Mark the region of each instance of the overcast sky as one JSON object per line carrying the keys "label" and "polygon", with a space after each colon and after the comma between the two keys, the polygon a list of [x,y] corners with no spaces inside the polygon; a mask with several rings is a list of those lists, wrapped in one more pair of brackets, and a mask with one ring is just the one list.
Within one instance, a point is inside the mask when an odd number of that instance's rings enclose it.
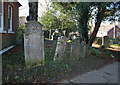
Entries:
{"label": "overcast sky", "polygon": [[[28,0],[18,0],[19,2],[19,3],[23,6],[19,7],[19,16],[28,16],[29,15],[29,11]],[[45,10],[46,4],[44,0],[39,0],[39,1],[38,5],[39,3],[38,8],[38,16],[41,16],[42,14]],[[48,2],[49,2],[49,0],[45,0]]]}

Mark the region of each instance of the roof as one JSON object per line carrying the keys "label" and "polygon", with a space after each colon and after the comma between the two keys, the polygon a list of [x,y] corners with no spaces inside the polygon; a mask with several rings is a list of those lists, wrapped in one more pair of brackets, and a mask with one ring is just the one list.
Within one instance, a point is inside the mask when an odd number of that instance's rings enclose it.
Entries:
{"label": "roof", "polygon": [[107,32],[109,30],[115,26],[113,25],[102,25],[101,27],[100,25],[99,31]]}
{"label": "roof", "polygon": [[17,0],[16,4],[17,3],[19,7],[22,6]]}
{"label": "roof", "polygon": [[[114,25],[102,25],[99,29],[99,31],[105,32],[109,31],[114,28]],[[120,27],[116,25],[115,27],[119,28]]]}

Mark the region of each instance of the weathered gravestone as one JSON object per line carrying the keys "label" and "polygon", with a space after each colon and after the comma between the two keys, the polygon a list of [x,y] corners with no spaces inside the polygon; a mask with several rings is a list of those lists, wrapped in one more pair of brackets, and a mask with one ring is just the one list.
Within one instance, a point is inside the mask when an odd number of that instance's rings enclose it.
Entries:
{"label": "weathered gravestone", "polygon": [[77,57],[77,58],[81,57],[85,57],[87,52],[87,50],[86,45],[84,41],[80,42],[80,40],[79,39],[75,39],[73,42],[73,44],[71,46],[71,57]]}
{"label": "weathered gravestone", "polygon": [[120,46],[120,42],[118,42],[118,46]]}
{"label": "weathered gravestone", "polygon": [[113,40],[110,40],[110,45],[113,45]]}
{"label": "weathered gravestone", "polygon": [[103,45],[106,47],[110,47],[110,40],[108,36],[104,36],[103,39]]}
{"label": "weathered gravestone", "polygon": [[80,45],[80,53],[81,57],[86,57],[87,53],[87,47],[85,42],[83,40]]}
{"label": "weathered gravestone", "polygon": [[98,38],[97,40],[97,44],[102,45],[102,38]]}
{"label": "weathered gravestone", "polygon": [[66,47],[67,37],[63,36],[59,37],[58,38],[56,49],[55,54],[53,61],[60,60],[61,60],[63,55],[64,55],[65,49]]}
{"label": "weathered gravestone", "polygon": [[80,57],[80,41],[81,40],[77,39],[75,40],[74,40],[71,46],[71,57]]}
{"label": "weathered gravestone", "polygon": [[27,66],[30,65],[30,66],[33,65],[42,64],[40,63],[44,61],[44,34],[42,30],[42,27],[40,23],[36,21],[32,21],[26,24],[26,25],[24,37],[24,44],[25,58],[25,62]]}

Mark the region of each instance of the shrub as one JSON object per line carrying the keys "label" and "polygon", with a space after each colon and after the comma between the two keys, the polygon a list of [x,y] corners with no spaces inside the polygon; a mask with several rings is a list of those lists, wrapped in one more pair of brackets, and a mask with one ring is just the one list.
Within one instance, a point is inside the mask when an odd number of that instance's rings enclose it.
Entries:
{"label": "shrub", "polygon": [[44,36],[45,38],[49,38],[49,30],[44,30]]}
{"label": "shrub", "polygon": [[24,37],[23,36],[25,25],[21,25],[18,29],[18,36],[19,42],[22,42],[23,44]]}
{"label": "shrub", "polygon": [[104,50],[105,48],[104,44],[103,46],[102,44],[101,49]]}
{"label": "shrub", "polygon": [[89,53],[94,56],[99,57],[100,53],[100,51],[99,50],[92,47],[88,47]]}

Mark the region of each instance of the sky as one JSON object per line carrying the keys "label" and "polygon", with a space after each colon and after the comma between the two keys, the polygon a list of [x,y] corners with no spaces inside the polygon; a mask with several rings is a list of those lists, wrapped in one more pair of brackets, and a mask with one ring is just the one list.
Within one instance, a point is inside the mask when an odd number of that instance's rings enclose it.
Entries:
{"label": "sky", "polygon": [[[29,11],[28,0],[18,0],[19,2],[19,3],[23,6],[19,7],[19,16],[28,16],[29,15]],[[38,7],[38,15],[39,17],[44,13],[42,12],[46,12],[45,11],[46,4],[44,0],[39,0]],[[45,0],[48,2],[50,0]]]}

